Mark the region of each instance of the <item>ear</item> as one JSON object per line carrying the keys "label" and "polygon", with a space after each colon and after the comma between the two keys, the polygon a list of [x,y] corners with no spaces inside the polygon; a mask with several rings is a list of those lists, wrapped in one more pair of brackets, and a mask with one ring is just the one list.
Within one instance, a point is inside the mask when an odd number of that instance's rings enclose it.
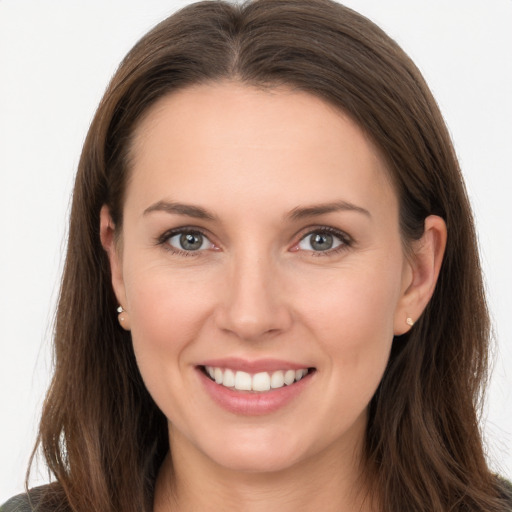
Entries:
{"label": "ear", "polygon": [[124,329],[129,330],[130,328],[129,315],[125,308],[126,304],[126,298],[122,267],[122,252],[119,244],[115,237],[115,225],[110,214],[109,208],[104,204],[100,212],[100,237],[101,243],[108,256],[111,272],[112,284],[115,295],[119,304],[123,309],[119,316],[120,323]]}
{"label": "ear", "polygon": [[431,215],[425,219],[424,232],[421,238],[412,244],[412,253],[409,257],[408,268],[404,275],[403,290],[395,313],[394,324],[394,335],[400,335],[410,330],[413,322],[419,318],[433,295],[439,274],[446,246],[447,234],[446,224],[440,216]]}

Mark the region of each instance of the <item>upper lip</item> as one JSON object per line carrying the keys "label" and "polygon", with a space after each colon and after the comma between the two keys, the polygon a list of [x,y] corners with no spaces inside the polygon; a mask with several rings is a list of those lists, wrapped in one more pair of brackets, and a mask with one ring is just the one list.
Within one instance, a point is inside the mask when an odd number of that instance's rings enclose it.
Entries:
{"label": "upper lip", "polygon": [[269,358],[253,360],[247,360],[240,358],[228,357],[230,358],[210,359],[202,362],[197,366],[207,366],[223,368],[228,368],[237,371],[243,371],[249,373],[269,372],[281,370],[287,370],[291,369],[295,370],[311,368],[311,366],[307,364]]}

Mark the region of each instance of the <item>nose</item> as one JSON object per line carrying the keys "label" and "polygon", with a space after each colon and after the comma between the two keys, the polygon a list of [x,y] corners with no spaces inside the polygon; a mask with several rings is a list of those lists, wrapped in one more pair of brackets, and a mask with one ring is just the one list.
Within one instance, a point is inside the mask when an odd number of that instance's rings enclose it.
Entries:
{"label": "nose", "polygon": [[243,340],[252,341],[265,339],[283,332],[291,327],[292,319],[291,310],[286,300],[278,265],[272,263],[271,259],[251,253],[239,258],[233,262],[228,272],[228,277],[224,283],[216,313],[216,323],[219,328],[234,335]]}

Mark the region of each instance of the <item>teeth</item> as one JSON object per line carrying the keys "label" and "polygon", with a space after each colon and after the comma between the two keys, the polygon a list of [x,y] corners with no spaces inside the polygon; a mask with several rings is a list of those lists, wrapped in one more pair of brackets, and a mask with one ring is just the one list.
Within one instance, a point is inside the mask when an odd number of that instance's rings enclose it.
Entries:
{"label": "teeth", "polygon": [[304,375],[306,374],[306,370],[300,369],[295,372],[295,380],[297,381],[301,380]]}
{"label": "teeth", "polygon": [[241,371],[237,371],[235,375],[235,386],[234,384],[235,389],[242,390],[250,391],[252,388],[251,375],[245,372]]}
{"label": "teeth", "polygon": [[268,391],[271,386],[271,380],[270,375],[266,372],[262,372],[254,375],[252,379],[252,391]]}
{"label": "teeth", "polygon": [[280,388],[284,386],[284,375],[282,371],[277,371],[272,374],[271,379],[271,388]]}
{"label": "teeth", "polygon": [[223,376],[223,380],[222,384],[227,387],[234,387],[236,382],[235,378],[235,374],[232,370],[228,369],[227,368],[224,372]]}
{"label": "teeth", "polygon": [[281,370],[270,373],[268,372],[260,372],[253,375],[242,371],[235,371],[231,369],[224,369],[217,367],[206,366],[205,369],[210,378],[220,385],[242,391],[248,391],[263,392],[283,387],[285,385],[290,385],[300,380],[308,374],[308,369],[291,370]]}
{"label": "teeth", "polygon": [[291,385],[295,380],[295,371],[293,370],[289,370],[284,373],[284,383],[287,385]]}

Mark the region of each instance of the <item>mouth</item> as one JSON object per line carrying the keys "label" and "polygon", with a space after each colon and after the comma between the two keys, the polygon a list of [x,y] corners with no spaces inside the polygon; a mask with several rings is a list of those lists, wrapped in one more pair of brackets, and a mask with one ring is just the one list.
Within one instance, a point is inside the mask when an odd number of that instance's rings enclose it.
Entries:
{"label": "mouth", "polygon": [[297,398],[312,388],[317,369],[298,363],[270,358],[266,359],[250,360],[232,357],[228,358],[210,360],[201,362],[196,368],[204,389],[209,397],[218,405],[225,410],[238,416],[262,416],[286,409],[298,403]]}
{"label": "mouth", "polygon": [[198,368],[212,381],[219,385],[234,391],[258,393],[262,393],[280,389],[284,387],[292,386],[315,371],[315,368],[283,369],[272,371],[262,371],[255,373],[251,373],[239,370],[206,365]]}

